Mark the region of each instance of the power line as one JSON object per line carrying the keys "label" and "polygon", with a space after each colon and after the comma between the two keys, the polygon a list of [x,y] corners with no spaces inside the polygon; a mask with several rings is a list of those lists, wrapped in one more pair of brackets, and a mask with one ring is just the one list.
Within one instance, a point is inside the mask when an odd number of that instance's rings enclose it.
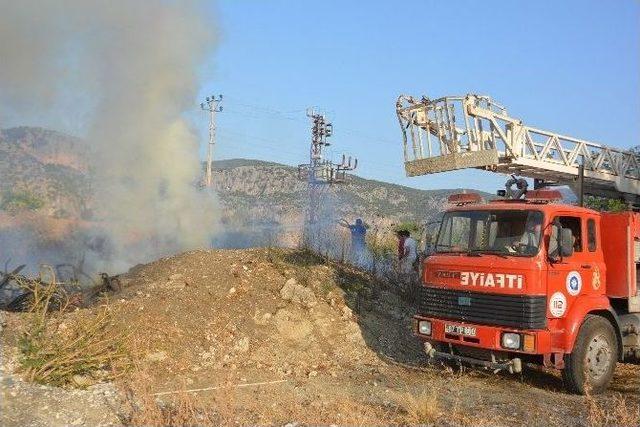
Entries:
{"label": "power line", "polygon": [[[282,141],[278,141],[260,136],[253,135],[242,133],[220,126],[218,129],[220,133],[229,134],[224,138],[228,139],[229,135],[243,138],[234,139],[241,143],[247,143],[246,139],[257,140],[262,141],[262,146],[273,148],[270,152],[286,153],[299,158],[301,151],[282,150],[280,147],[282,146]],[[375,166],[376,170],[380,170],[389,173],[396,173],[398,172],[397,168],[391,167],[387,164],[373,160],[367,160],[365,166]],[[260,149],[261,146],[252,144],[251,149]],[[225,109],[225,113],[229,110]],[[398,160],[401,160],[400,155]]]}
{"label": "power line", "polygon": [[271,107],[262,105],[262,106],[254,104],[247,103],[239,100],[235,96],[231,97],[232,103],[243,106],[265,111],[276,114],[281,114],[285,115],[288,114],[292,114],[306,112],[308,108],[302,108],[293,110],[285,111]]}
{"label": "power line", "polygon": [[[273,107],[248,103],[240,100],[234,96],[225,96],[225,103],[226,104],[225,113],[258,119],[263,118],[278,119],[303,123],[308,123],[304,119],[290,116],[290,114],[298,113],[307,110],[299,109],[285,111]],[[267,138],[260,136],[237,132],[220,126],[220,130],[229,133],[245,138],[262,141],[263,145],[267,145],[272,147],[280,153],[287,153],[293,156],[298,156],[299,152],[282,150],[282,141]],[[360,138],[370,143],[382,144],[388,147],[397,143],[395,142],[373,137],[362,132],[351,128],[341,126],[340,131],[344,132]],[[367,160],[367,165],[374,166],[378,170],[393,174],[397,174],[397,169],[391,167],[387,164],[373,160]],[[228,107],[229,104],[246,108],[253,111],[249,112],[245,112]],[[253,150],[260,146],[252,146]]]}
{"label": "power line", "polygon": [[[289,114],[301,112],[305,110],[300,110],[282,111],[272,107],[262,106],[235,101],[230,103],[241,106],[252,108],[254,113],[260,114],[269,113],[272,118],[277,118],[290,121],[305,122],[302,118],[290,117]],[[340,126],[341,131],[361,138],[366,141],[385,145],[386,146],[398,144],[398,141],[387,140],[376,136],[375,137],[367,134],[359,130],[347,127]],[[234,111],[234,114],[249,114],[239,111]],[[253,115],[254,118],[259,118],[259,116]]]}

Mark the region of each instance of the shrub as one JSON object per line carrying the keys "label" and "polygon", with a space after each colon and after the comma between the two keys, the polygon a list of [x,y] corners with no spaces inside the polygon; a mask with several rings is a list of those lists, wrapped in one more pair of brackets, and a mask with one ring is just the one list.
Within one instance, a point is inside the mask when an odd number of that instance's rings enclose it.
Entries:
{"label": "shrub", "polygon": [[60,304],[58,310],[51,312],[51,303],[58,299],[60,291],[54,277],[49,283],[37,280],[22,283],[32,295],[28,322],[20,341],[20,367],[28,379],[35,382],[59,386],[72,385],[83,388],[96,382],[112,380],[128,369],[130,362],[129,355],[125,347],[125,335],[114,327],[111,308],[106,304],[99,308],[96,313],[73,313],[82,315],[75,316],[68,322],[64,322],[63,313],[68,304]]}
{"label": "shrub", "polygon": [[411,221],[405,221],[398,224],[393,227],[393,231],[396,232],[402,230],[406,230],[410,232],[414,237],[416,236],[420,236],[420,235],[422,231],[422,227],[419,223]]}
{"label": "shrub", "polygon": [[44,201],[34,194],[28,191],[7,191],[2,197],[0,204],[0,209],[9,212],[18,212],[24,210],[37,210],[44,206]]}

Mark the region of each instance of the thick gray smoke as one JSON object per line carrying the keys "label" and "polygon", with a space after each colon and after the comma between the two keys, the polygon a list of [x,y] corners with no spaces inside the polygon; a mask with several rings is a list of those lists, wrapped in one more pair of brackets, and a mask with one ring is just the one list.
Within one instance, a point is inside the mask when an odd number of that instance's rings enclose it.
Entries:
{"label": "thick gray smoke", "polygon": [[81,248],[94,268],[118,271],[131,265],[181,250],[208,246],[215,227],[214,196],[197,191],[195,184],[200,172],[197,140],[184,115],[197,102],[198,72],[212,48],[215,36],[198,2],[162,0],[155,1],[105,0],[0,0],[0,124],[21,120],[47,124],[59,128],[77,130],[91,147],[90,169],[93,180],[94,231],[77,240],[90,246]]}

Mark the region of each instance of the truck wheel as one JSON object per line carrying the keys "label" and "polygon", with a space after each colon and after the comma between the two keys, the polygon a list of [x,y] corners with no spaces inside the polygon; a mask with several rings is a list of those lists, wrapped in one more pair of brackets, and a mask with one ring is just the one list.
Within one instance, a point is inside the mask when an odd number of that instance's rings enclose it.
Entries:
{"label": "truck wheel", "polygon": [[592,393],[597,394],[605,390],[612,379],[618,358],[618,344],[614,328],[608,320],[602,317],[593,315],[587,315],[579,331],[572,353],[564,356],[565,367],[562,372],[563,379],[566,387],[569,391],[579,394]]}

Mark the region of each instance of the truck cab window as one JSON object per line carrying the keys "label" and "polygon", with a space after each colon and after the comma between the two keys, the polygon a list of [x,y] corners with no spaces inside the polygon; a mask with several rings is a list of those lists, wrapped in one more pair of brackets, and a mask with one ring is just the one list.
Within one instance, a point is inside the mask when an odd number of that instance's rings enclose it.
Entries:
{"label": "truck cab window", "polygon": [[470,216],[464,214],[448,218],[448,220],[444,222],[443,227],[438,244],[441,250],[444,249],[448,251],[464,251],[468,250],[469,242],[469,234],[471,222]]}
{"label": "truck cab window", "polygon": [[450,212],[446,213],[443,219],[442,228],[436,246],[436,252],[444,253],[451,252],[496,253],[515,256],[533,256],[538,252],[541,236],[541,227],[543,216],[539,210],[487,210]]}
{"label": "truck cab window", "polygon": [[582,252],[582,242],[581,225],[581,221],[579,217],[563,216],[557,218],[562,228],[567,228],[571,229],[574,241],[573,247],[575,252]]}
{"label": "truck cab window", "polygon": [[597,246],[596,241],[596,224],[594,219],[588,219],[587,224],[588,249],[591,253],[592,252],[596,251]]}

